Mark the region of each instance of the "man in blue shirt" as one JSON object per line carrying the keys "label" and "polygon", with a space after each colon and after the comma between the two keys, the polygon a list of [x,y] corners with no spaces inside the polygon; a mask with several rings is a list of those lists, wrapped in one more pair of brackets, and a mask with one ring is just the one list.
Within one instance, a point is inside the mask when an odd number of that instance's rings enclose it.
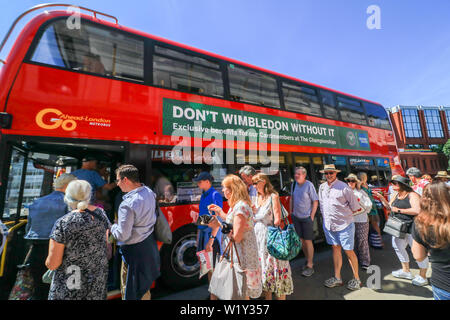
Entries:
{"label": "man in blue shirt", "polygon": [[292,219],[295,229],[303,244],[302,248],[307,261],[302,271],[302,275],[308,277],[314,273],[313,264],[314,248],[313,243],[314,237],[314,233],[313,229],[314,225],[314,219],[317,211],[319,199],[313,184],[306,179],[307,175],[307,170],[303,167],[297,167],[295,171],[295,179],[291,193],[291,205]]}
{"label": "man in blue shirt", "polygon": [[[223,208],[223,202],[221,194],[212,186],[213,176],[208,172],[201,172],[193,181],[197,183],[198,187],[203,191],[200,201],[199,208],[199,216],[205,215],[209,214],[208,207],[209,205],[214,204]],[[215,263],[217,255],[222,253],[221,242],[222,234],[219,229],[217,235],[212,235],[212,229],[206,226],[198,226],[197,243],[197,251],[207,250],[208,251],[213,251],[213,263]],[[210,280],[213,272],[208,272],[208,279]],[[196,221],[198,217],[193,217],[195,220]],[[216,218],[221,219],[217,215]]]}
{"label": "man in blue shirt", "polygon": [[31,250],[28,262],[31,266],[31,274],[34,280],[34,287],[33,300],[47,300],[50,286],[42,282],[42,276],[46,271],[45,261],[48,255],[50,235],[55,222],[69,211],[64,199],[65,191],[68,184],[77,178],[71,174],[63,174],[54,181],[54,191],[48,195],[37,199],[29,206],[29,211],[26,228],[26,234],[24,237],[31,246]]}
{"label": "man in blue shirt", "polygon": [[124,300],[150,300],[151,296],[150,292],[150,288],[154,280],[160,276],[160,258],[156,240],[154,236],[154,228],[157,218],[155,210],[156,204],[156,195],[151,189],[140,183],[138,169],[132,165],[122,165],[116,171],[117,184],[125,194],[118,210],[118,220],[115,224],[111,226],[111,233],[118,242],[123,259],[121,272],[122,296]]}
{"label": "man in blue shirt", "polygon": [[106,190],[111,190],[116,186],[115,182],[107,184],[106,182],[100,175],[96,170],[97,168],[97,159],[92,156],[87,156],[82,159],[82,167],[79,169],[71,173],[75,176],[80,180],[84,180],[89,182],[92,188],[91,201],[92,203],[95,199],[95,194],[98,188],[102,188]]}

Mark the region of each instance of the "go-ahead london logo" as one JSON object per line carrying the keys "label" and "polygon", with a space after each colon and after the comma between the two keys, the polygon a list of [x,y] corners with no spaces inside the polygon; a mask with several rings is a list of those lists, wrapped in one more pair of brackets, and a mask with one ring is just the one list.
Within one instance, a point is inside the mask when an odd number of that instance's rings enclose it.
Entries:
{"label": "go-ahead london logo", "polygon": [[55,108],[45,108],[38,112],[36,116],[35,120],[38,126],[44,129],[51,130],[56,129],[60,127],[66,131],[72,131],[76,129],[77,125],[77,121],[84,121],[88,122],[90,126],[111,127],[111,120],[102,118],[92,118],[88,116],[73,116],[66,114]]}

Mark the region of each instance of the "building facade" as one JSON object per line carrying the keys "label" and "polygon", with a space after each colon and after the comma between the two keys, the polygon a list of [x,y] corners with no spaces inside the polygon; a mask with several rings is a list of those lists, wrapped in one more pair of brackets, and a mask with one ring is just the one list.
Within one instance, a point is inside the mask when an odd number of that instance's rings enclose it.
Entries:
{"label": "building facade", "polygon": [[449,165],[448,160],[445,155],[437,151],[450,139],[449,131],[450,119],[450,107],[446,107],[404,106],[398,105],[389,110],[390,117],[396,139],[402,166],[405,171],[411,167],[417,167],[425,174],[435,175],[439,171],[447,169]]}

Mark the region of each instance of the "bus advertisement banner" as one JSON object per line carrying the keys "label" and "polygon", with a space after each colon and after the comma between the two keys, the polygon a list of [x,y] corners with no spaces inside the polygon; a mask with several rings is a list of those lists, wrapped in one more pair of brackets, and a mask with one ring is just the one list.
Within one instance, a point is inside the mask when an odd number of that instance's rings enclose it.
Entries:
{"label": "bus advertisement banner", "polygon": [[370,151],[368,131],[299,120],[288,118],[207,105],[199,103],[163,98],[163,135],[172,135],[182,132],[197,137],[201,134],[206,134],[220,140],[236,139],[243,140],[247,138],[251,141],[269,143],[276,143],[290,145],[308,146],[355,150]]}

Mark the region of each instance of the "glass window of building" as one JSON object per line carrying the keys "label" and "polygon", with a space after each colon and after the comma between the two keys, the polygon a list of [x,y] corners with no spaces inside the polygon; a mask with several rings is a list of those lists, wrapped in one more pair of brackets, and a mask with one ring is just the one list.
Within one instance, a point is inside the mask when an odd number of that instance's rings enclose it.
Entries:
{"label": "glass window of building", "polygon": [[405,131],[406,137],[409,138],[422,138],[422,133],[417,109],[401,109],[403,120]]}
{"label": "glass window of building", "polygon": [[407,146],[406,144],[406,149],[424,149],[424,145],[420,144],[408,144]]}
{"label": "glass window of building", "polygon": [[450,131],[450,110],[445,110],[446,119],[448,128]]}
{"label": "glass window of building", "polygon": [[266,106],[280,108],[280,101],[278,93],[278,89],[276,79],[268,75],[254,71],[249,69],[243,68],[230,64],[228,67],[228,71],[229,77],[231,98],[236,101],[245,102]]}
{"label": "glass window of building", "polygon": [[425,109],[424,111],[425,119],[428,135],[431,138],[443,138],[444,136],[441,120],[439,110],[435,109]]}
{"label": "glass window of building", "polygon": [[297,111],[302,113],[319,116],[322,116],[322,113],[318,98],[317,93],[315,89],[303,86],[290,84],[290,83],[283,82],[283,93],[285,106],[287,110]]}

